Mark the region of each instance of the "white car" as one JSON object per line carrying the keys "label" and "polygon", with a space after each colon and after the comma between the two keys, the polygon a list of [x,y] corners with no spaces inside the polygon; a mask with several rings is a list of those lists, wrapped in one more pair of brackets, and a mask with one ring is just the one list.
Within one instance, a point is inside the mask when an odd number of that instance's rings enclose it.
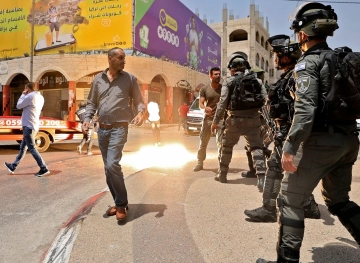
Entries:
{"label": "white car", "polygon": [[193,102],[189,108],[189,110],[187,114],[186,127],[186,131],[188,134],[196,132],[200,132],[202,124],[204,117],[204,111],[200,110],[199,105],[199,97],[197,97]]}

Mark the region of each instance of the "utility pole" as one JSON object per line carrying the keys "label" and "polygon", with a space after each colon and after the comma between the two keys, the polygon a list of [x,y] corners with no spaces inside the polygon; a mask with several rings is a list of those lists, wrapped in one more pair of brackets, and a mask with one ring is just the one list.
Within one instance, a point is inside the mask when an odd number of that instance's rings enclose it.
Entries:
{"label": "utility pole", "polygon": [[30,82],[34,81],[33,80],[33,66],[34,48],[34,24],[35,16],[34,18],[35,10],[34,12],[35,6],[35,0],[32,0],[32,9],[31,16],[32,14],[31,27],[31,35],[30,52]]}

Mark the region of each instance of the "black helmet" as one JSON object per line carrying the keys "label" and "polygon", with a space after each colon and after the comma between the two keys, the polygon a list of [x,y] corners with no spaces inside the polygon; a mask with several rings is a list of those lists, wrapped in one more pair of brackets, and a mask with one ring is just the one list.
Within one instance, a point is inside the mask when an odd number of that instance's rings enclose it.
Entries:
{"label": "black helmet", "polygon": [[302,31],[309,36],[321,35],[324,36],[332,36],[334,31],[339,28],[337,22],[337,15],[331,7],[330,4],[326,6],[320,3],[314,2],[309,2],[311,3],[306,3],[298,7],[293,13],[294,15],[290,16],[290,20],[293,20],[290,29],[297,33],[300,31]]}
{"label": "black helmet", "polygon": [[287,35],[276,35],[271,37],[267,40],[267,41],[272,48],[272,52],[276,53],[279,57],[284,56],[282,55],[288,56],[296,60],[299,59],[302,53],[299,47],[299,44],[293,41],[290,41],[290,37]]}
{"label": "black helmet", "polygon": [[245,69],[249,69],[251,68],[249,63],[248,62],[243,56],[239,55],[236,55],[232,56],[228,63],[227,69],[234,69],[237,71],[245,71]]}

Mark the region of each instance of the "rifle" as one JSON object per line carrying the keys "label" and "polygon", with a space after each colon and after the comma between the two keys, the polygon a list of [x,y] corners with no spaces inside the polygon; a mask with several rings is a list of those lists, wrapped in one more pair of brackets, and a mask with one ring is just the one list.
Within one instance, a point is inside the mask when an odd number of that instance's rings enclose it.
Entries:
{"label": "rifle", "polygon": [[282,157],[282,140],[278,139],[278,136],[275,136],[279,134],[281,135],[281,133],[275,122],[271,119],[268,111],[266,105],[265,105],[261,108],[260,112],[266,122],[266,123],[269,128],[267,131],[269,138],[274,141],[275,148],[280,158]]}

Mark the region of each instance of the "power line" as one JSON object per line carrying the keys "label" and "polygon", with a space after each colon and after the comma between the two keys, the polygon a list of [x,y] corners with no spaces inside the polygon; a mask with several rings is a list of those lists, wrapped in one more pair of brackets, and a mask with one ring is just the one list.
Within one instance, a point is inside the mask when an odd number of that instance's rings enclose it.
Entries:
{"label": "power line", "polygon": [[[360,4],[360,2],[348,1],[344,2],[346,1],[322,1],[320,2],[329,3],[333,3],[348,4]],[[306,0],[282,0],[284,1],[288,1],[301,2],[309,2]]]}

